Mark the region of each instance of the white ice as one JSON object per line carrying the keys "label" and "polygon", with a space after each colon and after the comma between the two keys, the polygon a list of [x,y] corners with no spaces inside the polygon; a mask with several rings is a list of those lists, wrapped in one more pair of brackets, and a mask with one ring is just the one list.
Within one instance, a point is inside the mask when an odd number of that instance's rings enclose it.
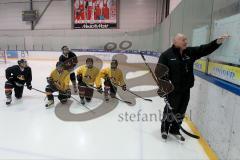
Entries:
{"label": "white ice", "polygon": [[[119,122],[119,114],[127,112],[136,114],[140,109],[142,113],[150,114],[159,112],[163,110],[164,102],[158,97],[151,97],[153,103],[144,101],[138,98],[135,106],[131,107],[121,102],[118,105],[114,110],[98,118],[89,121],[79,122],[63,121],[56,116],[54,107],[47,110],[44,106],[44,95],[35,91],[29,91],[25,87],[23,99],[19,101],[13,98],[12,106],[5,106],[4,84],[5,82],[5,68],[16,63],[14,62],[8,62],[8,65],[0,64],[0,85],[2,89],[0,93],[0,159],[68,159],[72,158],[79,159],[172,159],[187,159],[202,160],[208,158],[197,140],[191,138],[185,135],[186,140],[183,145],[171,138],[166,142],[162,142],[160,134],[160,121],[146,122],[142,121],[128,122]],[[33,75],[33,87],[44,90],[46,83],[46,78],[55,65],[55,61],[29,61],[29,65],[32,67]],[[85,112],[77,102],[73,101],[70,109],[72,113]],[[101,99],[94,99],[89,106],[92,110],[97,104],[101,103]],[[129,74],[128,77],[133,77],[137,74],[141,75],[147,72],[137,72],[133,75]],[[188,126],[184,123],[184,127],[188,130],[190,130]],[[136,87],[133,90],[141,89]]]}

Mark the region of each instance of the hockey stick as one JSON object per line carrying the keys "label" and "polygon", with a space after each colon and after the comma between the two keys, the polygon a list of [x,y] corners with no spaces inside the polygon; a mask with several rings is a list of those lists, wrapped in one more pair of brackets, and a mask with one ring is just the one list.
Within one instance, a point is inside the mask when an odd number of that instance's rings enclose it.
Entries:
{"label": "hockey stick", "polygon": [[46,94],[46,92],[42,91],[32,87],[32,90],[34,90],[44,94]]}
{"label": "hockey stick", "polygon": [[[182,131],[187,135],[193,138],[197,139],[201,138],[200,137],[191,133],[190,133],[183,128],[179,123],[179,121],[176,117],[172,111],[172,108],[170,104],[167,99],[166,94],[164,97],[165,102],[167,105],[168,109],[169,109],[172,116],[176,122],[179,126]],[[145,64],[148,68],[153,78],[158,85],[159,87],[160,85],[156,77],[156,75],[155,75],[146,61],[146,60],[143,54],[141,53],[140,53],[143,60]]]}
{"label": "hockey stick", "polygon": [[[43,91],[42,91],[35,88],[33,88],[31,89],[41,93],[46,94],[48,93]],[[59,95],[54,95],[52,96],[57,97]]]}
{"label": "hockey stick", "polygon": [[128,89],[125,90],[134,95],[135,95],[135,96],[140,98],[146,101],[148,101],[152,102],[152,99],[150,99],[144,98],[131,91]]}
{"label": "hockey stick", "polygon": [[[133,104],[131,102],[125,101],[124,101],[120,99],[115,96],[113,98],[117,99],[128,104]],[[117,92],[114,87],[113,88],[115,92],[116,94]],[[113,85],[112,81],[111,84]]]}
{"label": "hockey stick", "polygon": [[[148,101],[152,102],[152,100],[151,99],[147,99],[140,96],[133,92],[128,89],[125,90],[134,95],[135,95],[135,96],[140,98],[146,101]],[[119,87],[123,87],[119,85],[117,85],[119,84],[111,83]]]}
{"label": "hockey stick", "polygon": [[[88,111],[93,112],[91,113],[95,113],[95,112],[91,110],[91,109],[86,106],[82,105],[84,107],[88,109]],[[76,102],[81,103],[81,102],[72,96],[70,97],[76,101]]]}
{"label": "hockey stick", "polygon": [[[34,90],[38,92],[42,93],[46,95],[46,92],[39,90],[35,88],[32,88],[32,90]],[[47,96],[44,98],[44,102],[46,100]],[[55,97],[57,97],[57,95],[52,95]]]}
{"label": "hockey stick", "polygon": [[128,101],[126,101],[116,97],[111,97],[120,101],[131,105],[132,103]]}
{"label": "hockey stick", "polygon": [[[120,99],[116,97],[111,97],[125,103],[129,104],[133,104],[131,102]],[[85,83],[87,87],[97,90],[99,90],[97,88],[84,82]],[[103,94],[103,90],[101,93],[99,92],[101,94]]]}
{"label": "hockey stick", "polygon": [[[48,93],[43,91],[42,91],[35,88],[31,88],[34,90],[41,93],[46,94]],[[81,102],[77,100],[77,99],[72,96],[71,97],[72,99],[79,103],[81,103]],[[91,109],[85,106],[82,106],[86,108],[91,112],[94,113]],[[58,97],[58,95],[53,95],[54,97]],[[65,95],[67,94],[63,94],[61,95]]]}

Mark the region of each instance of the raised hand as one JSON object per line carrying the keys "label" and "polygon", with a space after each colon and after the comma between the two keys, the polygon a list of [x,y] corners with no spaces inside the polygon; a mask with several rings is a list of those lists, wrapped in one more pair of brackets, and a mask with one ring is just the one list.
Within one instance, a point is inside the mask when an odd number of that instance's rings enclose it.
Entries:
{"label": "raised hand", "polygon": [[231,36],[227,34],[224,34],[220,36],[217,40],[217,44],[221,44],[226,40],[230,38]]}

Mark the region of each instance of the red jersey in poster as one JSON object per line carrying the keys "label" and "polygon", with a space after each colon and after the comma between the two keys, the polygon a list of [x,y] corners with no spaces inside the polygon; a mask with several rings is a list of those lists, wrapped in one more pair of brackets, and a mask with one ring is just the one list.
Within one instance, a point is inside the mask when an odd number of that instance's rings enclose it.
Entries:
{"label": "red jersey in poster", "polygon": [[103,3],[102,14],[105,20],[108,20],[109,18],[109,13],[108,0],[104,0]]}
{"label": "red jersey in poster", "polygon": [[95,0],[95,5],[94,16],[94,20],[99,20],[101,15],[100,1],[101,0]]}
{"label": "red jersey in poster", "polygon": [[80,20],[85,20],[85,13],[84,0],[75,0],[74,4],[75,8],[75,9],[74,12],[75,10],[74,16],[75,14],[75,20],[79,21]]}
{"label": "red jersey in poster", "polygon": [[87,16],[87,20],[91,20],[93,15],[93,1],[91,0],[86,0]]}
{"label": "red jersey in poster", "polygon": [[74,5],[75,9],[74,10],[75,20],[79,21],[80,20],[85,20],[85,13],[84,0],[75,0]]}

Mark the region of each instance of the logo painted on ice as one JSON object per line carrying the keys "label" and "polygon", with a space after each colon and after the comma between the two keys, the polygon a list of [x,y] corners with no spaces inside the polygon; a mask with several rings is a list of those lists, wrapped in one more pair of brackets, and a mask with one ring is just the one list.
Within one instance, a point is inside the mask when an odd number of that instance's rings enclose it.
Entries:
{"label": "logo painted on ice", "polygon": [[[64,121],[86,121],[98,118],[114,110],[120,102],[118,100],[112,99],[111,100],[111,101],[107,103],[103,100],[101,104],[95,104],[99,106],[93,108],[92,112],[86,110],[86,112],[75,114],[70,112],[70,108],[73,102],[72,100],[69,100],[67,104],[62,105],[61,103],[57,104],[56,108],[55,109],[55,113],[58,118]],[[150,73],[145,74],[141,76],[134,78],[126,79],[126,77],[127,73],[131,72],[142,71],[148,71],[148,70],[144,63],[127,63],[127,56],[123,54],[118,54],[113,56],[113,59],[117,59],[119,63],[118,67],[122,70],[126,84],[129,89],[134,87],[145,86],[156,86],[156,84],[153,79]],[[78,63],[75,69],[80,66],[84,64],[85,64],[85,60],[90,57],[94,59],[94,66],[95,66],[100,69],[103,67],[103,61],[99,58],[95,56],[81,55],[83,56],[78,56]],[[118,88],[118,89],[117,93],[121,100],[122,99],[128,101],[129,101],[133,104],[128,104],[130,108],[131,107],[135,106],[137,97]],[[158,88],[146,91],[136,91],[135,93],[145,98],[150,97],[158,96],[157,93]],[[93,98],[99,99],[102,100],[104,99],[103,95],[95,91],[94,94]],[[152,70],[154,70],[156,65],[157,64],[151,63],[149,63],[150,66]],[[84,107],[79,104],[79,108],[80,107],[84,109]]]}

